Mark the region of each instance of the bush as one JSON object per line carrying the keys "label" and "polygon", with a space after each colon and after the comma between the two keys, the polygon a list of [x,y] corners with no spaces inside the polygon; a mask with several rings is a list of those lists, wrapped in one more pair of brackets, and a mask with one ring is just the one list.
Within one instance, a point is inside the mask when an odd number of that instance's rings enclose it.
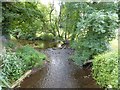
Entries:
{"label": "bush", "polygon": [[114,52],[109,52],[96,56],[93,62],[93,67],[92,69],[93,71],[93,75],[94,79],[98,82],[97,83],[103,87],[110,88],[108,87],[117,88],[118,86],[118,55],[117,51],[112,51]]}
{"label": "bush", "polygon": [[27,45],[23,47],[18,49],[16,52],[18,57],[21,58],[22,58],[24,64],[23,69],[25,71],[30,69],[34,67],[38,67],[38,66],[42,65],[43,60],[47,57],[43,54],[37,51],[33,48]]}
{"label": "bush", "polygon": [[9,85],[21,77],[26,71],[35,67],[37,67],[41,65],[42,65],[43,61],[46,57],[45,55],[37,51],[33,48],[27,45],[23,47],[16,50],[18,51],[14,52],[10,52],[10,51],[5,53],[4,55],[0,56],[0,60],[2,60],[2,68],[0,68],[1,71],[0,76],[0,85],[2,85],[2,87],[7,86],[5,87],[9,87]]}
{"label": "bush", "polygon": [[18,79],[23,73],[22,67],[23,65],[24,64],[20,61],[22,61],[22,59],[17,57],[15,53],[9,52],[6,53],[6,54],[2,56],[2,74],[5,78],[5,80],[9,81],[11,83]]}

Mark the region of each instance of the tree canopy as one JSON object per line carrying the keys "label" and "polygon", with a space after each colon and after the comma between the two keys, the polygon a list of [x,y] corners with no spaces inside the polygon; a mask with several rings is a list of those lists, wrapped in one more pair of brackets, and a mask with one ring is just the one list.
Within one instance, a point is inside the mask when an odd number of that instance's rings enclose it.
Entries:
{"label": "tree canopy", "polygon": [[115,31],[118,27],[118,12],[119,8],[118,7],[118,3],[106,2],[91,2],[60,2],[60,12],[58,16],[54,14],[55,10],[54,3],[50,3],[47,7],[39,2],[3,2],[2,4],[3,8],[2,9],[3,13],[2,24],[3,28],[2,30],[3,35],[8,34],[6,35],[11,35],[19,39],[35,40],[43,37],[40,35],[50,35],[55,38],[53,39],[66,40],[66,39],[70,40],[71,46],[73,48],[76,50],[74,58],[75,61],[80,64],[87,60],[91,59],[95,55],[99,53],[101,53],[109,49],[109,42],[116,37]]}

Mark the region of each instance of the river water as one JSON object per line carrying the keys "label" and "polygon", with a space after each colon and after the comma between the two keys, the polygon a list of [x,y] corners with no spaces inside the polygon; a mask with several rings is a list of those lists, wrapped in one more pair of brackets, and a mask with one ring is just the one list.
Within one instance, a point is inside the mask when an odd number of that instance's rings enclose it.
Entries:
{"label": "river water", "polygon": [[90,67],[89,69],[82,68],[82,69],[74,64],[72,61],[68,60],[69,57],[73,51],[70,49],[55,49],[49,48],[51,49],[46,49],[45,52],[48,56],[49,58],[49,62],[47,62],[43,68],[36,72],[31,75],[25,79],[23,81],[20,86],[22,86],[19,88],[99,88],[99,87],[93,79],[91,75],[91,71]]}

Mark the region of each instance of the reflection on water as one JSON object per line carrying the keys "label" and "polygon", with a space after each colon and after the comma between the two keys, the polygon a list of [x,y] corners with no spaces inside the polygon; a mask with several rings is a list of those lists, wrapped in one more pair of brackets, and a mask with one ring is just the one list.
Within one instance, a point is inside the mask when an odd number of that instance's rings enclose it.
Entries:
{"label": "reflection on water", "polygon": [[37,72],[33,74],[29,77],[24,80],[21,84],[21,88],[98,88],[99,86],[95,84],[97,83],[92,79],[90,72],[91,72],[90,69],[81,69],[75,65],[74,66],[73,62],[68,61],[68,57],[69,57],[71,52],[73,52],[69,49],[58,49],[56,50],[50,49],[45,51],[50,57],[50,62],[46,64],[46,66],[42,68],[42,69]]}

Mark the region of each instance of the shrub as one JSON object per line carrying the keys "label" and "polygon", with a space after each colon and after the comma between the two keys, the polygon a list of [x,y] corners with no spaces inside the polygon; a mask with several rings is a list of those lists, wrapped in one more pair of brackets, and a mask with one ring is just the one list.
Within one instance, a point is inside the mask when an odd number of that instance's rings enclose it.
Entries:
{"label": "shrub", "polygon": [[30,69],[34,67],[38,67],[38,66],[42,65],[43,60],[47,57],[43,54],[39,52],[33,48],[27,45],[23,47],[18,49],[16,52],[18,57],[21,58],[22,58],[24,64],[23,69],[25,71]]}
{"label": "shrub", "polygon": [[22,59],[17,57],[15,53],[9,52],[5,52],[7,53],[3,55],[2,58],[2,74],[5,78],[4,79],[11,83],[18,79],[23,73],[22,67],[23,65],[24,64],[20,61],[22,61]]}
{"label": "shrub", "polygon": [[97,83],[103,87],[109,88],[107,87],[117,88],[118,86],[118,55],[117,51],[112,51],[114,52],[109,52],[96,56],[93,62],[93,69],[92,67],[93,72],[93,76],[94,78],[97,82]]}
{"label": "shrub", "polygon": [[45,55],[37,51],[33,48],[27,45],[23,47],[16,50],[18,51],[14,52],[10,52],[10,51],[5,53],[5,54],[0,56],[0,60],[3,60],[1,61],[2,63],[2,68],[0,68],[0,86],[3,87],[9,87],[9,85],[21,77],[26,71],[35,67],[37,67],[41,65],[42,65],[43,61],[46,57]]}

